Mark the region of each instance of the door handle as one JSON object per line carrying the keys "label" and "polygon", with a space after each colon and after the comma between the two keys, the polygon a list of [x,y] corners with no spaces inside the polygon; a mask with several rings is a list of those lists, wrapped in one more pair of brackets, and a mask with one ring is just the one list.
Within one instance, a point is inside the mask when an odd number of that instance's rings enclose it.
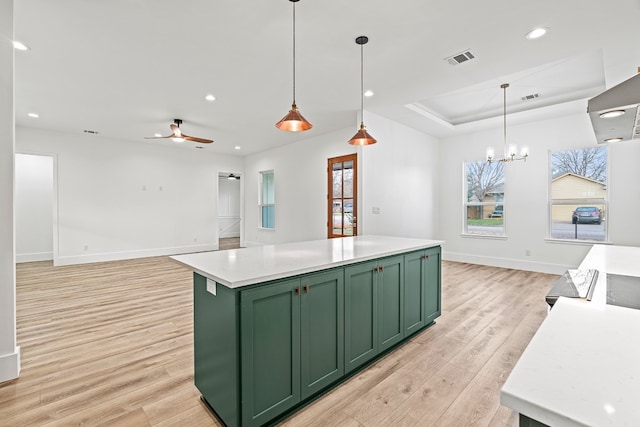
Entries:
{"label": "door handle", "polygon": [[295,289],[296,295],[300,295],[300,286],[297,286]]}
{"label": "door handle", "polygon": [[426,260],[429,260],[429,255],[425,255],[422,257]]}
{"label": "door handle", "polygon": [[308,295],[309,291],[309,285],[305,285],[304,287],[305,293],[307,293]]}

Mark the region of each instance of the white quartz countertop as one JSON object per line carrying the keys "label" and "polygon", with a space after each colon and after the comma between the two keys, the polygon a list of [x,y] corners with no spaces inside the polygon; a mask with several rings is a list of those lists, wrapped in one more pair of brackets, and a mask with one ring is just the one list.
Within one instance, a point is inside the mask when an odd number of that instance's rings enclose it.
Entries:
{"label": "white quartz countertop", "polygon": [[592,301],[561,297],[555,304],[512,371],[501,391],[501,403],[531,418],[551,426],[640,426],[640,310],[605,304],[602,281],[606,279],[606,273],[640,277],[640,248],[600,245],[594,245],[579,268],[596,268],[600,272]]}
{"label": "white quartz countertop", "polygon": [[356,236],[294,243],[271,245],[219,251],[205,252],[173,256],[170,258],[191,268],[198,273],[230,288],[234,288],[326,269],[441,245],[443,241],[421,239],[381,236]]}

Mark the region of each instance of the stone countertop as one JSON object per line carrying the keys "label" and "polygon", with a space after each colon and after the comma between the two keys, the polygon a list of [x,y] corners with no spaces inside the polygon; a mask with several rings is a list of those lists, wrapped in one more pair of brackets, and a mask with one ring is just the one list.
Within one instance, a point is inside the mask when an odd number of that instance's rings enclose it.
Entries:
{"label": "stone countertop", "polygon": [[442,245],[443,241],[410,238],[381,236],[357,236],[340,238],[243,248],[172,256],[172,259],[191,268],[198,273],[230,288],[237,288],[249,285],[337,267],[350,264]]}
{"label": "stone countertop", "polygon": [[606,273],[640,277],[640,248],[603,245],[594,245],[578,268],[595,268],[600,272],[592,301],[574,298],[560,298],[540,327],[517,363],[503,387],[501,393],[501,403],[518,412],[542,423],[553,426],[637,426],[640,420],[640,310],[606,304]]}

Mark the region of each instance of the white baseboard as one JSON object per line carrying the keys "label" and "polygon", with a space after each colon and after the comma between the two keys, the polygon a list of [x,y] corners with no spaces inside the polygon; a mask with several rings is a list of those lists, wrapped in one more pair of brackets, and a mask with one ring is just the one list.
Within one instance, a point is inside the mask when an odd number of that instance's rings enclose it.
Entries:
{"label": "white baseboard", "polygon": [[442,251],[442,258],[443,260],[467,263],[514,269],[560,275],[570,268],[575,268],[575,266],[537,262],[535,261],[526,261],[517,259],[501,258],[492,257]]}
{"label": "white baseboard", "polygon": [[143,250],[93,254],[64,256],[59,256],[54,259],[54,266],[73,265],[99,262],[114,261],[149,257],[160,256],[166,256],[209,251],[214,251],[219,249],[219,245],[216,241],[216,243],[178,247],[149,249]]}
{"label": "white baseboard", "polygon": [[13,353],[2,355],[0,357],[0,383],[17,378],[19,376],[21,367],[20,362],[20,347],[16,347]]}
{"label": "white baseboard", "polygon": [[16,254],[16,262],[19,263],[31,262],[44,261],[48,261],[53,260],[53,252],[43,252],[40,253]]}
{"label": "white baseboard", "polygon": [[265,244],[257,242],[249,241],[245,240],[244,245],[244,247],[250,247],[265,246]]}

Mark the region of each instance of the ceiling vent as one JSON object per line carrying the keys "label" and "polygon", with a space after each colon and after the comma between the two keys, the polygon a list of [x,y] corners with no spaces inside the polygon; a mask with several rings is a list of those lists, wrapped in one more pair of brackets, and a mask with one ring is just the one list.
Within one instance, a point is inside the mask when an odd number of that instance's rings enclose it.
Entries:
{"label": "ceiling vent", "polygon": [[85,128],[84,133],[95,135],[99,134],[99,132],[98,131],[90,130],[86,130]]}
{"label": "ceiling vent", "polygon": [[457,65],[475,58],[475,55],[473,54],[468,50],[464,50],[464,51],[446,58],[444,60],[448,62],[450,65],[455,66]]}
{"label": "ceiling vent", "polygon": [[536,93],[534,94],[532,94],[521,97],[522,101],[528,101],[536,99],[540,97],[540,95]]}

